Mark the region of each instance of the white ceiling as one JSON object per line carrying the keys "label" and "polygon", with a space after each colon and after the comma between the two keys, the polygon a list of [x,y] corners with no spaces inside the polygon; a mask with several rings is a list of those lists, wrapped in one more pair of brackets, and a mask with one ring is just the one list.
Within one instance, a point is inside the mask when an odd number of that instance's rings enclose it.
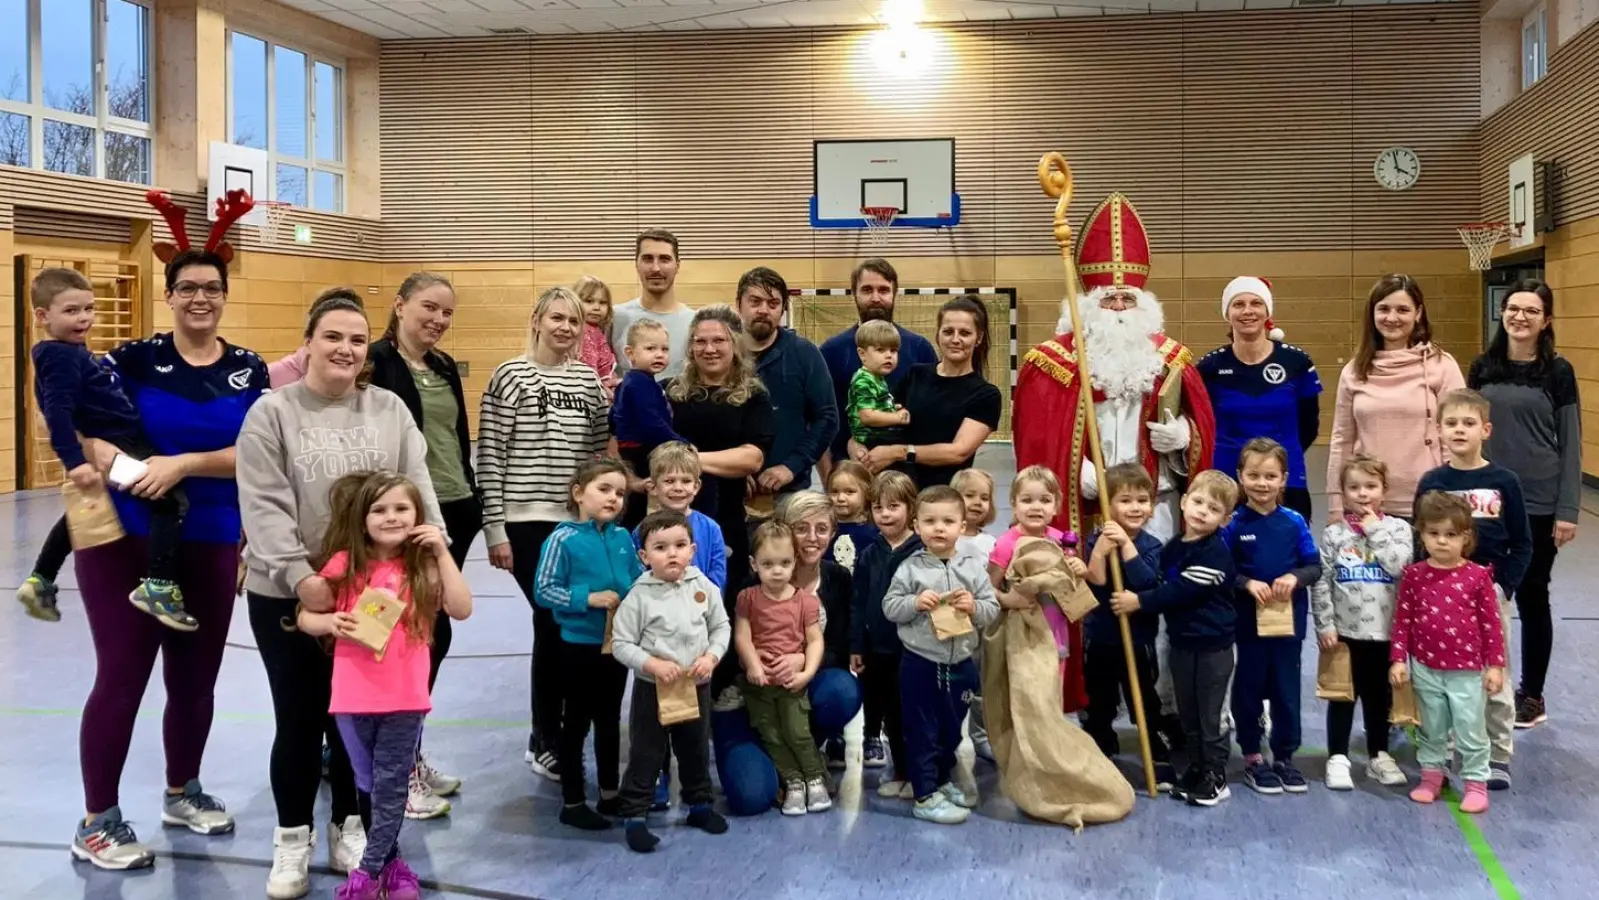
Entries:
{"label": "white ceiling", "polygon": [[[382,39],[484,36],[492,29],[520,28],[536,34],[786,27],[858,26],[881,22],[883,0],[278,0],[288,5]],[[922,0],[922,22],[983,21],[1132,14],[1367,5],[1414,2],[1419,0],[1075,0]]]}

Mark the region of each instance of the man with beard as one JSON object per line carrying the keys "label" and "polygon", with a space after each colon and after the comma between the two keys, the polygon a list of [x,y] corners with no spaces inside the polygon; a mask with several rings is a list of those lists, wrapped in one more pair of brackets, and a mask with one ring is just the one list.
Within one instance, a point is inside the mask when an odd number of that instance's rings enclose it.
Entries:
{"label": "man with beard", "polygon": [[750,497],[778,495],[807,489],[811,483],[811,472],[839,430],[839,413],[828,379],[828,369],[815,345],[780,323],[789,308],[789,289],[784,279],[771,268],[758,267],[743,274],[737,285],[737,310],[744,327],[744,342],[756,361],[756,373],[771,399],[776,426],[772,447],[765,461],[766,468],[751,479]]}
{"label": "man with beard", "polygon": [[[896,271],[886,259],[869,257],[855,268],[851,276],[851,287],[860,323],[876,320],[892,321],[899,283]],[[832,379],[836,406],[840,411],[846,407],[850,381],[861,365],[856,342],[857,325],[827,339],[821,346],[820,351]],[[938,363],[932,344],[925,338],[894,323],[900,337],[899,360],[888,378],[889,389],[894,390],[905,371],[914,365]],[[822,471],[825,478],[832,459],[843,459],[849,434],[847,427],[840,427],[832,443]]]}
{"label": "man with beard", "polygon": [[675,298],[674,287],[679,268],[678,240],[672,232],[657,227],[640,232],[635,241],[635,265],[641,287],[640,296],[614,307],[609,336],[616,360],[615,376],[619,379],[629,367],[625,351],[628,330],[636,321],[647,318],[660,322],[667,330],[670,343],[670,360],[658,379],[664,380],[680,374],[687,356],[689,331],[695,310]]}

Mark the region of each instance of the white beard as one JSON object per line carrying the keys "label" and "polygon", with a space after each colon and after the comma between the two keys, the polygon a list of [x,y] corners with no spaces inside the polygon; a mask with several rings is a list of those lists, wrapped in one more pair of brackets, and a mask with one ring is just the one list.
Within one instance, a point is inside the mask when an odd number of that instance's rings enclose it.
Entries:
{"label": "white beard", "polygon": [[[1087,343],[1093,386],[1111,399],[1136,399],[1153,390],[1155,379],[1164,370],[1164,362],[1149,336],[1163,332],[1163,312],[1156,297],[1146,291],[1133,291],[1139,300],[1135,307],[1119,312],[1100,307],[1100,297],[1110,291],[1102,288],[1079,298],[1079,310]],[[1062,331],[1071,332],[1070,317],[1062,317],[1059,327]]]}

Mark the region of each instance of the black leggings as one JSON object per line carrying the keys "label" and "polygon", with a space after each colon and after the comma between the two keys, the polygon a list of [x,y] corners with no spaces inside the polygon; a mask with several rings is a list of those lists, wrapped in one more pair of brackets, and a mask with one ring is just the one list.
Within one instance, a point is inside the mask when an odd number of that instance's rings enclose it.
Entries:
{"label": "black leggings", "polygon": [[629,671],[610,655],[602,653],[600,646],[568,643],[563,640],[558,646],[561,674],[566,683],[564,716],[559,756],[563,802],[569,806],[584,803],[586,798],[583,759],[583,746],[592,725],[596,766],[596,780],[602,792],[618,790],[620,774],[620,717],[622,700]]}
{"label": "black leggings", "polygon": [[1284,489],[1282,505],[1298,513],[1309,523],[1313,522],[1312,498],[1308,488],[1301,488],[1289,487]]}
{"label": "black leggings", "polygon": [[[481,504],[474,496],[463,499],[441,503],[441,510],[450,544],[451,555],[458,568],[464,569],[467,555],[482,528]],[[453,632],[450,618],[441,608],[436,617],[430,654],[429,691],[433,689],[441,664],[447,656],[452,642]]]}
{"label": "black leggings", "polygon": [[[1388,751],[1391,692],[1388,676],[1391,644],[1386,641],[1360,640],[1340,637],[1340,641],[1349,648],[1352,679],[1357,701],[1362,707],[1368,757],[1374,759],[1378,753]],[[1328,708],[1327,721],[1329,755],[1347,755],[1354,716],[1355,701],[1331,701]]]}
{"label": "black leggings", "polygon": [[901,654],[868,653],[863,656],[864,667],[860,675],[866,720],[864,734],[865,740],[877,739],[881,735],[887,738],[895,780],[908,780],[906,765],[908,758],[905,748],[899,681]]}
{"label": "black leggings", "polygon": [[1549,587],[1552,568],[1557,552],[1553,537],[1554,515],[1528,516],[1533,545],[1531,562],[1521,583],[1513,596],[1521,620],[1522,642],[1521,680],[1520,693],[1542,699],[1552,652],[1553,630]]}
{"label": "black leggings", "polygon": [[352,769],[340,732],[328,711],[331,697],[332,657],[315,638],[297,630],[286,630],[285,623],[293,625],[297,600],[274,598],[250,592],[247,597],[250,623],[269,682],[276,721],[269,775],[280,828],[314,826],[314,811],[321,778],[321,748],[325,739],[330,751],[328,775],[332,797],[332,820],[338,824],[360,812]]}
{"label": "black leggings", "polygon": [[534,582],[544,543],[555,528],[556,522],[507,522],[506,532],[513,556],[513,575],[532,609],[534,638],[530,665],[531,721],[528,750],[535,753],[542,751],[557,752],[560,745],[563,698],[560,658],[560,631],[551,610],[538,606],[533,597]]}

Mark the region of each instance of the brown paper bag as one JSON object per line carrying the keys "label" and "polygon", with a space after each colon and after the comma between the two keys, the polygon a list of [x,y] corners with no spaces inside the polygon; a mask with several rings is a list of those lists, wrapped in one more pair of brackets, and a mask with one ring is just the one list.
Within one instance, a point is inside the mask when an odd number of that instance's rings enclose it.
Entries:
{"label": "brown paper bag", "polygon": [[351,612],[357,623],[354,631],[342,636],[370,648],[381,659],[394,629],[403,616],[406,609],[406,602],[391,592],[369,587],[364,591]]}
{"label": "brown paper bag", "polygon": [[1284,602],[1271,601],[1263,606],[1257,605],[1256,611],[1257,619],[1257,636],[1262,637],[1291,637],[1295,634],[1293,604],[1291,600]]}
{"label": "brown paper bag", "polygon": [[1067,593],[1055,593],[1051,595],[1057,605],[1070,621],[1077,622],[1098,606],[1097,600],[1085,580],[1075,579],[1075,587]]}
{"label": "brown paper bag", "polygon": [[73,550],[83,550],[108,544],[121,539],[125,534],[109,494],[103,484],[86,491],[81,490],[69,479],[61,485],[69,533],[70,544]]}
{"label": "brown paper bag", "polygon": [[615,613],[615,608],[607,610],[604,634],[601,649],[602,655],[611,655],[613,652],[613,633]]}
{"label": "brown paper bag", "polygon": [[659,722],[663,727],[697,720],[700,715],[697,688],[694,679],[685,671],[679,677],[670,683],[656,682]]}
{"label": "brown paper bag", "polygon": [[1324,700],[1353,702],[1356,698],[1352,677],[1351,659],[1348,645],[1340,642],[1328,650],[1322,650],[1319,655],[1318,666],[1317,697]]}
{"label": "brown paper bag", "polygon": [[1389,720],[1392,725],[1420,727],[1419,708],[1416,701],[1411,683],[1408,681],[1392,688],[1392,701]]}
{"label": "brown paper bag", "polygon": [[931,611],[930,616],[935,636],[939,640],[947,640],[974,632],[972,619],[965,613],[949,605],[950,594],[945,594],[940,605]]}

